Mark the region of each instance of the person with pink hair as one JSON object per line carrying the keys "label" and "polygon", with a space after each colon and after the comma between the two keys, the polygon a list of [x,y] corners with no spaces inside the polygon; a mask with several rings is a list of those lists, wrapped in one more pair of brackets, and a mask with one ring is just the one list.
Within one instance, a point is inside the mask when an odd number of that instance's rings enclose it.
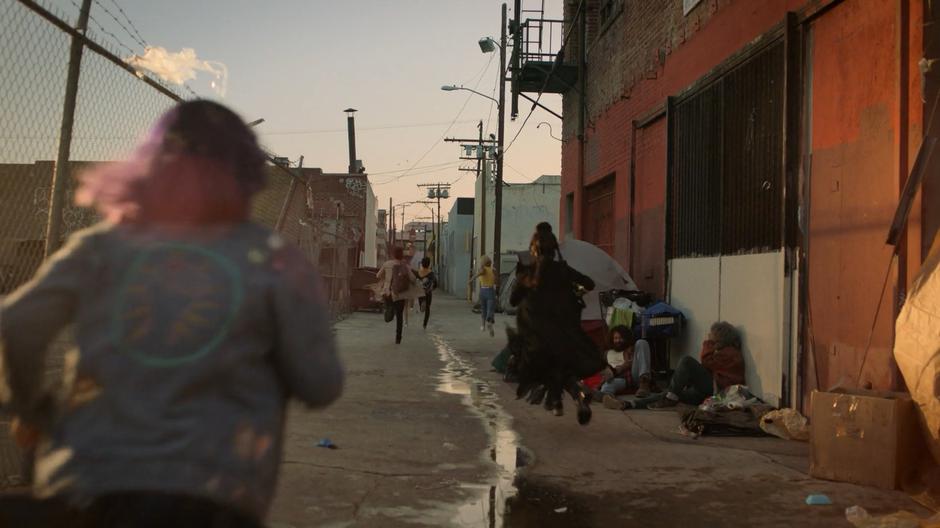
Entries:
{"label": "person with pink hair", "polygon": [[[17,438],[35,449],[34,496],[24,500],[0,499],[0,526],[260,527],[271,501],[280,465],[287,401],[291,396],[313,407],[326,406],[341,394],[344,374],[337,353],[319,275],[302,254],[272,231],[249,220],[252,195],[264,186],[265,158],[252,132],[234,112],[214,102],[198,100],[180,103],[163,116],[128,161],[98,166],[82,178],[76,201],[96,208],[104,221],[70,237],[65,247],[51,257],[31,280],[3,301],[0,329],[5,386],[0,388],[4,410],[18,418]],[[61,328],[73,323],[77,353],[66,358],[66,373],[60,392],[46,392],[44,361],[48,345]]]}

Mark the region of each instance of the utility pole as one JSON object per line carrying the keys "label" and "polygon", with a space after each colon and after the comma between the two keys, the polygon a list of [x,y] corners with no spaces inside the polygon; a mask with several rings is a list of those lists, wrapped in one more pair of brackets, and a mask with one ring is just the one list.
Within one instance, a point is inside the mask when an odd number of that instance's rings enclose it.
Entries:
{"label": "utility pole", "polygon": [[497,296],[499,289],[501,254],[501,230],[502,208],[503,166],[504,134],[505,95],[505,81],[504,74],[506,67],[507,21],[507,4],[503,3],[501,9],[501,27],[499,84],[498,123],[496,165],[496,177],[494,199],[495,212],[494,217],[494,252],[493,262],[497,285]]}
{"label": "utility pole", "polygon": [[[475,208],[479,205],[481,213],[480,244],[479,255],[475,255],[473,250],[471,237],[471,273],[477,258],[487,253],[486,248],[486,181],[484,168],[487,158],[487,153],[488,149],[484,148],[484,144],[498,143],[490,139],[483,140],[483,122],[481,119],[478,124],[478,138],[476,142],[477,179],[480,183],[481,187],[481,194],[479,202],[474,204]],[[469,147],[473,140],[465,138],[445,138],[444,142],[453,142],[464,143],[463,147]]]}
{"label": "utility pole", "polygon": [[388,214],[386,218],[388,225],[388,229],[387,238],[388,242],[386,256],[390,257],[391,253],[394,243],[394,237],[392,229],[393,223],[393,204],[391,196],[389,199],[389,205]]}
{"label": "utility pole", "polygon": [[[480,254],[486,254],[486,249],[485,245],[486,237],[486,180],[485,182],[483,167],[486,162],[486,150],[483,149],[483,123],[480,119],[478,126],[479,135],[477,155],[478,159],[477,164],[477,175],[478,179],[481,183],[481,199],[480,203],[481,213],[481,223],[480,240],[481,246]],[[480,255],[471,255],[471,272],[472,274],[473,264]]]}
{"label": "utility pole", "polygon": [[[440,202],[442,198],[445,199],[449,198],[449,194],[450,184],[446,183],[437,183],[433,184],[419,184],[418,188],[428,188],[427,198],[437,199],[437,222],[435,240],[435,269],[440,265],[440,258],[441,246],[440,242],[441,226],[441,217]],[[432,214],[433,217],[433,209]]]}
{"label": "utility pole", "polygon": [[[44,254],[47,258],[58,249],[61,241],[62,222],[63,210],[65,206],[65,194],[75,109],[76,104],[83,48],[84,44],[81,38],[73,36],[71,40],[66,86],[61,124],[59,145],[51,188]],[[84,35],[87,29],[92,0],[83,0],[81,7],[76,29]]]}
{"label": "utility pole", "polygon": [[440,198],[437,199],[437,221],[435,225],[432,214],[432,228],[436,226],[437,233],[435,237],[435,269],[439,270],[441,265],[441,246],[442,248],[441,239],[442,230],[441,215],[441,211]]}

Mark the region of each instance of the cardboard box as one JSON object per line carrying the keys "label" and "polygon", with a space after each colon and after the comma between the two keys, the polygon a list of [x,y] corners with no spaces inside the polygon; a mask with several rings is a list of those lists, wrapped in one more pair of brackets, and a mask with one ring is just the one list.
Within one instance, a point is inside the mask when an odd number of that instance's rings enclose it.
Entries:
{"label": "cardboard box", "polygon": [[810,475],[817,478],[875,486],[888,489],[898,489],[913,476],[924,449],[913,403],[908,394],[853,390],[841,392],[812,392]]}

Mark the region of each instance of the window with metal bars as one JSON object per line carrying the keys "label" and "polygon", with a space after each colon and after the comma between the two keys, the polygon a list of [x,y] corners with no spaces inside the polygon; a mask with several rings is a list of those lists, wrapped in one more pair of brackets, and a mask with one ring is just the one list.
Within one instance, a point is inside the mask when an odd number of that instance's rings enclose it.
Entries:
{"label": "window with metal bars", "polygon": [[770,251],[782,247],[783,181],[782,175],[784,100],[784,51],[782,42],[777,42],[760,51],[751,58],[702,88],[674,102],[670,110],[669,225],[669,258],[743,254]]}

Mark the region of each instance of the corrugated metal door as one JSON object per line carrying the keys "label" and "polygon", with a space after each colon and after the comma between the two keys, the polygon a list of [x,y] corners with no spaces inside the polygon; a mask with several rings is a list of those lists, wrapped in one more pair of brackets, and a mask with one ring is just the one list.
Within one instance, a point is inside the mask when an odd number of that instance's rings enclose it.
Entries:
{"label": "corrugated metal door", "polygon": [[615,175],[610,175],[599,182],[586,188],[585,193],[584,226],[584,234],[585,240],[599,247],[613,257],[614,247],[614,211]]}

